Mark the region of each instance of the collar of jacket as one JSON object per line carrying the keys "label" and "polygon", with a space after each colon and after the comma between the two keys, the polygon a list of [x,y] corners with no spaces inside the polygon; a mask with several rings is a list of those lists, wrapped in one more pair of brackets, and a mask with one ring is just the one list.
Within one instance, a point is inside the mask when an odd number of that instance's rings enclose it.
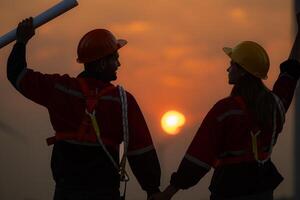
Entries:
{"label": "collar of jacket", "polygon": [[77,77],[78,78],[91,78],[95,79],[104,83],[106,83],[110,84],[110,81],[103,80],[103,77],[102,77],[98,74],[86,71],[87,70],[82,71]]}

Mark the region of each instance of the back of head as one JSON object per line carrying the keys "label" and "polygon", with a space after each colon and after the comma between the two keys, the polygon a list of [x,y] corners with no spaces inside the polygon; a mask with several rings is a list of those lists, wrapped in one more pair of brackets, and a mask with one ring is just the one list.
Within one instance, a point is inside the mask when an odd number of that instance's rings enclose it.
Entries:
{"label": "back of head", "polygon": [[266,128],[271,126],[273,117],[274,109],[278,109],[277,103],[272,93],[263,83],[262,79],[267,79],[267,74],[269,70],[270,63],[268,55],[264,48],[257,43],[252,41],[243,41],[232,48],[226,47],[223,48],[223,51],[230,57],[232,61],[238,64],[241,68],[245,70],[245,74],[234,87],[231,94],[233,96],[242,96],[247,106],[252,112],[256,120],[261,128]]}

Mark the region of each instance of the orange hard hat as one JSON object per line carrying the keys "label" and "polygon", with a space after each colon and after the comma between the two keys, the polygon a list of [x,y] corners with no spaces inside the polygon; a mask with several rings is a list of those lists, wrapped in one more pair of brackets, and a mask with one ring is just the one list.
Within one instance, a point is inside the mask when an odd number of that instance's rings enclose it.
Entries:
{"label": "orange hard hat", "polygon": [[104,57],[113,53],[122,47],[127,44],[127,41],[122,39],[116,39],[114,35],[109,31],[105,29],[95,29],[85,34],[81,39],[78,45],[77,50],[77,56],[78,54],[77,62],[82,63],[88,63]]}

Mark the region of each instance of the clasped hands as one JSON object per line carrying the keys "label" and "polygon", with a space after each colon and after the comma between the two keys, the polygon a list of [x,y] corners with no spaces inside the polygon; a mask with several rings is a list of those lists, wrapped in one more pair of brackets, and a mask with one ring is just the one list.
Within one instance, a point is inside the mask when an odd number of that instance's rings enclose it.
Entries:
{"label": "clasped hands", "polygon": [[175,186],[170,185],[162,192],[156,193],[149,197],[148,200],[170,200],[173,196],[179,189],[174,187]]}

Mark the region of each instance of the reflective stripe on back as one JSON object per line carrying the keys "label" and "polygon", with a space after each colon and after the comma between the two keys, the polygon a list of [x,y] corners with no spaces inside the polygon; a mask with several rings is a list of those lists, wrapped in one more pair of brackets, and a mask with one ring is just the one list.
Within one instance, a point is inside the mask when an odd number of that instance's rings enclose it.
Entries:
{"label": "reflective stripe on back", "polygon": [[119,98],[118,97],[108,96],[104,96],[100,97],[100,100],[104,100],[115,101],[119,103],[121,103]]}
{"label": "reflective stripe on back", "polygon": [[220,122],[224,120],[226,118],[230,116],[237,115],[244,115],[244,111],[239,109],[232,109],[234,110],[230,110],[224,113],[218,117],[217,118],[218,121]]}
{"label": "reflective stripe on back", "polygon": [[[84,97],[83,93],[77,90],[75,90],[68,88],[63,85],[59,84],[55,84],[55,89],[56,89],[60,91],[70,95],[73,96],[80,98],[84,98]],[[101,95],[100,100],[107,100],[114,101],[120,103],[120,99],[117,97],[106,95],[107,96],[102,96]]]}
{"label": "reflective stripe on back", "polygon": [[[247,149],[234,151],[226,151],[219,155],[218,158],[221,159],[217,161],[217,166],[219,165],[237,163],[243,161],[249,161],[254,160],[260,164],[264,164],[266,162],[270,159],[272,152],[274,144],[275,145],[277,129],[277,109],[280,115],[281,122],[284,123],[285,113],[284,107],[281,101],[276,95],[272,93],[277,104],[277,107],[273,110],[272,121],[272,135],[269,146],[265,146],[258,150],[258,143],[257,138],[260,133],[259,127],[255,127],[251,127],[252,145],[251,150]],[[235,98],[236,102],[240,105],[240,107],[244,109],[243,113],[248,115],[247,108],[242,98],[239,96]],[[222,120],[226,117],[233,113],[236,114],[242,112],[233,111],[229,111],[220,116],[218,120]],[[247,119],[251,122],[253,120],[251,116]],[[253,128],[258,128],[254,134],[253,132]],[[250,125],[255,126],[255,124]]]}
{"label": "reflective stripe on back", "polygon": [[227,151],[222,153],[217,157],[221,159],[222,158],[234,156],[240,156],[245,154],[247,152],[244,150],[240,150],[236,151]]}
{"label": "reflective stripe on back", "polygon": [[84,98],[84,95],[80,92],[79,91],[68,88],[60,84],[55,84],[55,89],[57,89],[61,91],[70,95],[75,96],[80,98]]}

